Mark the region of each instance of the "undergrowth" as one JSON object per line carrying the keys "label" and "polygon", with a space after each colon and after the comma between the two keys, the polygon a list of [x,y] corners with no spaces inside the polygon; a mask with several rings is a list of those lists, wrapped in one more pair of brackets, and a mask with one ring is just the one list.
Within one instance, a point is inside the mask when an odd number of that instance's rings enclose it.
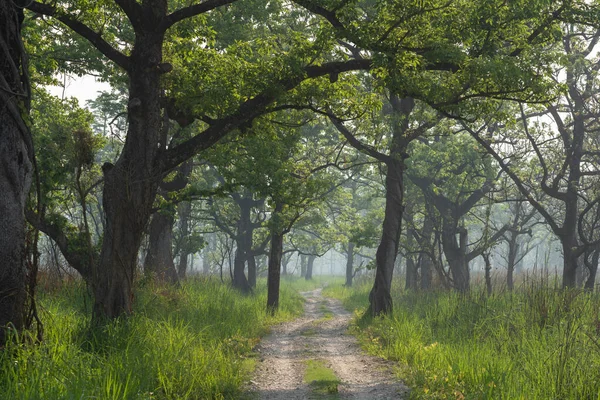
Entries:
{"label": "undergrowth", "polygon": [[398,362],[398,373],[411,388],[411,399],[600,399],[600,297],[596,294],[573,290],[557,290],[543,285],[529,284],[512,293],[504,292],[487,297],[482,290],[474,289],[468,294],[444,291],[414,293],[394,288],[394,311],[392,316],[375,319],[369,322],[359,318],[368,303],[370,281],[354,288],[328,287],[325,293],[330,296],[341,298],[349,309],[357,310],[355,332],[369,352]]}
{"label": "undergrowth", "polygon": [[271,324],[301,315],[303,300],[289,284],[282,282],[280,311],[275,318],[267,316],[265,282],[260,282],[255,295],[245,296],[214,280],[193,279],[176,288],[146,284],[136,290],[136,302],[133,316],[112,322],[101,329],[89,329],[90,300],[83,287],[71,284],[54,293],[43,293],[38,301],[45,326],[45,337],[42,343],[34,345],[16,338],[0,353],[0,391],[2,399],[43,400],[62,399],[220,399],[239,397],[241,388],[254,366],[252,349]]}

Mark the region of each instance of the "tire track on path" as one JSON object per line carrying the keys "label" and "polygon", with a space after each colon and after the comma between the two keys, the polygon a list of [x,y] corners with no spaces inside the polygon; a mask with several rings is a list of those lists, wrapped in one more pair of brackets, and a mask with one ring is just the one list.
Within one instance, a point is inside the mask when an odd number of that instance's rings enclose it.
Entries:
{"label": "tire track on path", "polygon": [[[319,288],[310,292],[301,293],[306,299],[304,316],[293,321],[276,326],[271,333],[263,339],[257,349],[260,355],[255,375],[249,385],[249,398],[265,400],[326,399],[406,399],[407,388],[393,376],[390,363],[364,353],[360,348],[356,339],[347,332],[352,315],[344,309],[338,300],[323,297]],[[333,371],[341,382],[338,386],[338,393],[325,395],[313,392],[311,386],[303,381],[307,360],[318,360]]]}

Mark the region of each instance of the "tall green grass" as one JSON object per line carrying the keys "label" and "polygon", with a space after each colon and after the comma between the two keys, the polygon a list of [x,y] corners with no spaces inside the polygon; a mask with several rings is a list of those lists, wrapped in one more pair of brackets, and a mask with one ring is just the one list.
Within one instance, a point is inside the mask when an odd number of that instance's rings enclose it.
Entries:
{"label": "tall green grass", "polygon": [[243,296],[228,286],[212,280],[193,279],[184,283],[181,288],[174,288],[148,285],[138,288],[134,315],[125,319],[114,321],[100,330],[89,330],[89,301],[83,287],[69,286],[57,293],[43,294],[39,300],[45,325],[45,339],[41,344],[21,343],[17,337],[0,354],[0,398],[5,399],[215,399],[238,398],[241,388],[253,366],[252,349],[271,324],[301,315],[303,303],[301,297],[286,284],[282,285],[280,311],[274,319],[265,313],[266,301],[265,281],[260,283],[255,295]]}
{"label": "tall green grass", "polygon": [[[365,347],[372,353],[398,362],[398,373],[412,388],[411,399],[600,399],[600,297],[596,294],[573,290],[561,291],[542,285],[530,284],[513,293],[505,292],[486,297],[483,290],[476,289],[467,294],[443,291],[423,293],[408,292],[394,289],[394,314],[388,317],[377,318],[368,323],[357,318],[355,329]],[[369,281],[352,289],[332,287],[326,289],[326,294],[343,299],[348,308],[362,310],[368,302]]]}

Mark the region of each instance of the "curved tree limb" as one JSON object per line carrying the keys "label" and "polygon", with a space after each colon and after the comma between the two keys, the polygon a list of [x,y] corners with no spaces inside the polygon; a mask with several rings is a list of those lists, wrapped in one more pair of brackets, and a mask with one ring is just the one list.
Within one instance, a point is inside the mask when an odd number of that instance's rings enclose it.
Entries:
{"label": "curved tree limb", "polygon": [[54,17],[72,30],[86,39],[98,50],[109,59],[114,62],[122,68],[126,70],[130,69],[130,58],[119,51],[102,38],[102,36],[83,23],[63,13],[55,7],[48,4],[44,4],[34,1],[26,7],[36,13]]}
{"label": "curved tree limb", "polygon": [[[282,90],[287,91],[294,88],[307,79],[345,72],[370,69],[372,65],[372,60],[359,60],[339,61],[304,67],[304,74],[274,83],[270,88],[241,104],[237,111],[232,115],[211,121],[208,128],[199,134],[172,148],[166,150],[161,157],[157,166],[160,173],[166,173],[201,151],[207,149],[233,130],[266,113],[269,105],[276,101],[278,95]],[[191,115],[189,119],[195,119]]]}
{"label": "curved tree limb", "polygon": [[160,27],[161,31],[165,31],[178,22],[207,12],[222,6],[233,3],[238,0],[207,0],[197,4],[193,5],[177,10],[166,17],[163,21]]}

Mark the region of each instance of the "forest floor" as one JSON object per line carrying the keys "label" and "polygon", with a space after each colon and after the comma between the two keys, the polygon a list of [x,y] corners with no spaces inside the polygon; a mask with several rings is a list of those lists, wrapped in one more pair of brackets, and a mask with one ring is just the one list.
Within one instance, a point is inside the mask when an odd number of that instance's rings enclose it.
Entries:
{"label": "forest floor", "polygon": [[397,399],[407,398],[407,388],[394,377],[390,364],[381,359],[367,355],[361,350],[356,339],[347,332],[352,315],[344,309],[340,301],[322,296],[320,288],[312,291],[301,293],[306,299],[304,317],[274,327],[271,333],[263,339],[257,349],[259,359],[254,378],[249,382],[248,392],[249,398],[270,400],[285,399]]}

